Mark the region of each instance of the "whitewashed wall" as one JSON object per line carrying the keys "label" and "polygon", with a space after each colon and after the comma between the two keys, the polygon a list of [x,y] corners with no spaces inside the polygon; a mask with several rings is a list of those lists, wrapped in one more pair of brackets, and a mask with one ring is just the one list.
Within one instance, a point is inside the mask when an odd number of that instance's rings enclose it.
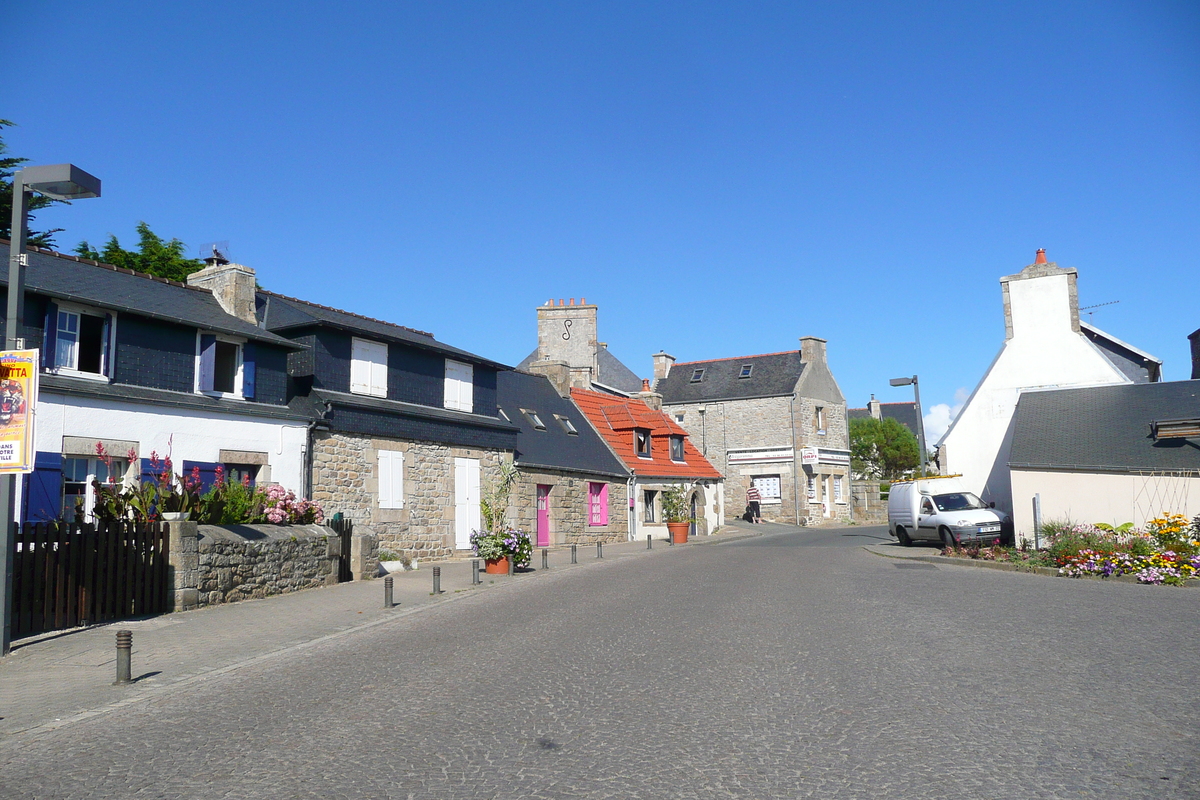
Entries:
{"label": "whitewashed wall", "polygon": [[1010,426],[1020,391],[1101,385],[1131,382],[1082,334],[1072,329],[1068,275],[1063,274],[1009,281],[1013,333],[939,445],[944,446],[943,471],[962,475],[966,487],[1011,514],[1013,501],[1007,465],[1011,440]]}

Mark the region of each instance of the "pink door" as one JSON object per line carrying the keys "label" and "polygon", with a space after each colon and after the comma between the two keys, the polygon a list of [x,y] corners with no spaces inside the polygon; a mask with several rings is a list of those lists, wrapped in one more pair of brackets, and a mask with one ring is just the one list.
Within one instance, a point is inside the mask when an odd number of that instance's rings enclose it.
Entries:
{"label": "pink door", "polygon": [[550,543],[549,518],[549,494],[552,486],[538,484],[537,489],[537,525],[536,538],[538,547],[548,547]]}

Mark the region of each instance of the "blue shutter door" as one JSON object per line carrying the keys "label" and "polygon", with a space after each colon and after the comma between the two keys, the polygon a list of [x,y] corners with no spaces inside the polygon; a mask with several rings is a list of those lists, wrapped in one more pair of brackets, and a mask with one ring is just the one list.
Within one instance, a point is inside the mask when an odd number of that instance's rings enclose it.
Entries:
{"label": "blue shutter door", "polygon": [[46,369],[52,369],[55,364],[55,356],[57,333],[57,321],[58,305],[52,302],[48,302],[45,320],[42,356],[42,366]]}
{"label": "blue shutter door", "polygon": [[110,363],[112,330],[113,326],[113,318],[112,314],[105,314],[102,332],[101,355],[101,361],[100,370],[102,375],[111,376]]}
{"label": "blue shutter door", "polygon": [[242,347],[243,369],[242,394],[244,399],[254,399],[255,395],[256,374],[255,353],[253,343],[248,342]]}
{"label": "blue shutter door", "polygon": [[24,510],[22,516],[23,522],[46,522],[58,519],[61,513],[62,495],[62,455],[57,453],[37,452],[35,456],[35,470],[27,475],[23,491],[24,499]]}
{"label": "blue shutter door", "polygon": [[182,477],[186,480],[191,478],[193,473],[193,468],[199,468],[199,474],[201,483],[200,494],[206,493],[216,483],[216,468],[220,465],[216,463],[188,461],[184,460],[182,467]]}
{"label": "blue shutter door", "polygon": [[216,336],[211,334],[200,334],[200,366],[199,387],[200,391],[212,391],[213,387],[215,368]]}

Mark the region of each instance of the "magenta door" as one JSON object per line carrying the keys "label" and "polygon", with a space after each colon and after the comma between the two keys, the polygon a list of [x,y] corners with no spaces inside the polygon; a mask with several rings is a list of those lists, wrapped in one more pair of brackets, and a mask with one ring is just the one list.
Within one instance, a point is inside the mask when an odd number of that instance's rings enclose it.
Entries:
{"label": "magenta door", "polygon": [[537,489],[537,547],[548,547],[550,543],[549,520],[549,494],[552,486],[538,484]]}

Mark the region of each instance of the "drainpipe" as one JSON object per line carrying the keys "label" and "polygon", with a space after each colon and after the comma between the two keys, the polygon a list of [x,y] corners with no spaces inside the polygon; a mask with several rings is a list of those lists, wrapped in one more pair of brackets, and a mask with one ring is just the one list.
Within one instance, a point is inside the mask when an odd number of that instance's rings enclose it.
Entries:
{"label": "drainpipe", "polygon": [[798,476],[801,465],[796,458],[796,432],[794,414],[794,402],[797,394],[793,393],[789,400],[789,420],[791,432],[793,459],[793,490],[794,512],[794,521],[797,526],[800,524],[799,509]]}
{"label": "drainpipe", "polygon": [[628,530],[628,541],[636,541],[636,471],[631,471],[629,478],[627,480]]}

